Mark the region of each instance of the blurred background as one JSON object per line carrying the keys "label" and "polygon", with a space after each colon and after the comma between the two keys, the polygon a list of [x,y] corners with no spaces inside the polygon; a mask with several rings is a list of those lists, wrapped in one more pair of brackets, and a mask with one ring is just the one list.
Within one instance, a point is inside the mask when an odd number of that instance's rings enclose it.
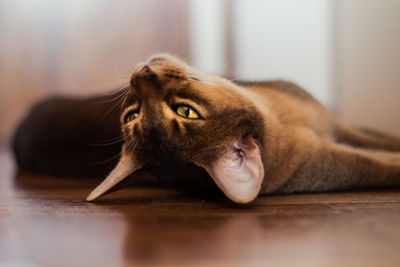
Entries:
{"label": "blurred background", "polygon": [[82,1],[74,0],[0,0],[0,139],[4,144],[10,138],[17,123],[36,101],[53,95],[66,95],[85,96],[96,94],[106,94],[127,84],[134,66],[154,53],[165,52],[179,56],[201,70],[219,75],[248,80],[283,79],[294,81],[306,89],[338,116],[352,124],[378,129],[400,136],[400,0],[254,0],[250,1],[240,0],[89,0]]}

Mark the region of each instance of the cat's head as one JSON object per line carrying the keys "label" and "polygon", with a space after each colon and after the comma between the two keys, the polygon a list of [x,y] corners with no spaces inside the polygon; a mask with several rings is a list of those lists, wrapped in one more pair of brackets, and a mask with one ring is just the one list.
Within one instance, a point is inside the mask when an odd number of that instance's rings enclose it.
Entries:
{"label": "cat's head", "polygon": [[[167,55],[152,56],[147,62],[137,66],[131,78],[131,86],[123,102],[121,118],[122,132],[125,138],[120,161],[106,179],[88,196],[87,200],[91,201],[106,193],[134,172],[145,167],[160,168],[168,173],[168,168],[179,171],[181,166],[194,165],[204,169],[209,176],[228,198],[239,203],[251,202],[258,195],[264,176],[264,169],[262,161],[262,149],[264,126],[262,117],[248,97],[244,89],[225,79],[201,73],[174,57]],[[190,184],[190,174],[182,173]]]}

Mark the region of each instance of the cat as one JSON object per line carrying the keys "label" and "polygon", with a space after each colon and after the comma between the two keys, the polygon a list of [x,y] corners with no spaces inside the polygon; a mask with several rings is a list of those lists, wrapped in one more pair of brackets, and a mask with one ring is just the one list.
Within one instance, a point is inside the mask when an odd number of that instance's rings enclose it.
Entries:
{"label": "cat", "polygon": [[[121,188],[129,182],[150,181],[197,192],[221,192],[232,201],[238,203],[249,203],[262,194],[303,192],[323,192],[372,187],[396,187],[400,185],[400,139],[375,132],[353,128],[339,121],[309,94],[295,84],[284,81],[250,82],[233,82],[223,78],[202,73],[175,57],[168,55],[155,55],[135,68],[128,87],[123,90],[120,124],[123,138],[119,161],[103,182],[89,194],[86,201],[93,201],[105,194]],[[17,148],[21,138],[17,138],[13,146]]]}
{"label": "cat", "polygon": [[120,137],[120,126],[119,119],[120,113],[118,107],[120,98],[128,88],[123,89],[110,95],[99,96],[86,98],[63,97],[51,98],[34,105],[26,117],[20,123],[13,137],[12,145],[19,172],[26,172],[46,174],[54,176],[93,177],[103,177],[112,170],[118,160],[115,156],[120,152],[123,142]]}

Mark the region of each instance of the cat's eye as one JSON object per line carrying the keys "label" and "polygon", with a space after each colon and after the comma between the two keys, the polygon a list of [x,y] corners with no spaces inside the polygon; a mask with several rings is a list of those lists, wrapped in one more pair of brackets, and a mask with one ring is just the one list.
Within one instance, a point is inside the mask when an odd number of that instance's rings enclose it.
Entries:
{"label": "cat's eye", "polygon": [[200,118],[199,114],[192,108],[188,106],[184,105],[179,105],[178,107],[177,105],[176,112],[177,114],[185,118],[194,119],[196,119]]}
{"label": "cat's eye", "polygon": [[139,116],[139,113],[135,110],[129,112],[125,115],[124,119],[124,123],[127,123],[135,119]]}

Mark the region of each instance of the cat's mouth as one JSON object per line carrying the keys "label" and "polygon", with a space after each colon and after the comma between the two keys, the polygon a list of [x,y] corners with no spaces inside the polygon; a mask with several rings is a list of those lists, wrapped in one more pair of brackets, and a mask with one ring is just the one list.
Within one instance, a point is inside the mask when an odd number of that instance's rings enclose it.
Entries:
{"label": "cat's mouth", "polygon": [[193,195],[201,197],[205,196],[210,197],[210,196],[219,197],[223,196],[223,193],[214,182],[206,170],[194,164],[188,163],[184,163],[173,165],[157,164],[151,164],[143,166],[142,168],[129,175],[124,179],[120,181],[103,193],[102,194],[108,194],[123,188],[138,186],[145,186],[169,188]]}
{"label": "cat's mouth", "polygon": [[159,165],[155,166],[151,165],[143,168],[144,170],[149,172],[153,178],[159,185],[176,189],[186,192],[194,193],[198,195],[220,195],[223,193],[214,182],[206,170],[194,164],[190,163],[182,163],[175,165]]}
{"label": "cat's mouth", "polygon": [[221,192],[218,187],[205,169],[191,162],[185,162],[185,161],[180,154],[174,153],[170,147],[165,145],[161,145],[153,140],[152,145],[146,145],[134,153],[138,161],[143,162],[143,169],[152,175],[152,181],[158,183],[163,186],[174,188],[183,191],[203,193],[207,194]]}

